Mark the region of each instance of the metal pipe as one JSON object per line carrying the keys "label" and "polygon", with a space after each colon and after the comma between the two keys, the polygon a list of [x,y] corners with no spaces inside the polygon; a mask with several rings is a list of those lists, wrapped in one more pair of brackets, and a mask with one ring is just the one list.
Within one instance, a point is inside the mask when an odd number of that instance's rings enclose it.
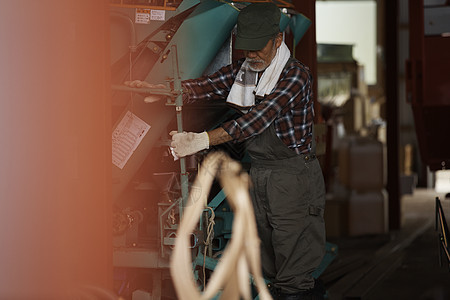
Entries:
{"label": "metal pipe", "polygon": [[126,14],[121,12],[115,11],[111,11],[111,17],[115,17],[120,18],[126,21],[130,24],[129,29],[130,27],[131,44],[129,47],[129,48],[131,52],[135,52],[137,48],[137,36],[134,23],[132,19]]}
{"label": "metal pipe", "polygon": [[[186,171],[186,162],[185,158],[180,158],[180,180],[181,186],[182,200],[180,204],[180,216],[182,216],[182,209],[186,204],[189,191],[188,188],[188,175]],[[174,91],[181,91],[181,79],[179,73],[178,57],[177,53],[177,49],[176,45],[172,45],[172,63],[174,74],[173,73],[174,81]],[[180,93],[175,100],[176,110],[177,126],[177,130],[179,133],[183,132],[182,107],[183,103],[182,94]]]}
{"label": "metal pipe", "polygon": [[162,89],[142,88],[134,88],[122,85],[111,85],[111,88],[114,90],[126,92],[132,92],[140,94],[156,95],[160,95],[169,97],[174,98],[180,95],[181,95],[181,91],[176,89],[173,90],[169,89]]}

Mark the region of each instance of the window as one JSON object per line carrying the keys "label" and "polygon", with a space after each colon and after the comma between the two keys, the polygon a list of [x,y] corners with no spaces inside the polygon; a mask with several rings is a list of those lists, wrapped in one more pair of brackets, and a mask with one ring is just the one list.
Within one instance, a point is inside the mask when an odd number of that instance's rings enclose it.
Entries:
{"label": "window", "polygon": [[376,24],[377,18],[376,14],[377,10],[376,1],[365,0],[359,1],[319,1],[316,1],[316,38],[318,44],[340,44],[353,45],[353,57],[359,64],[364,66],[365,72],[364,76],[365,80],[368,85],[375,85],[377,82],[377,39]]}

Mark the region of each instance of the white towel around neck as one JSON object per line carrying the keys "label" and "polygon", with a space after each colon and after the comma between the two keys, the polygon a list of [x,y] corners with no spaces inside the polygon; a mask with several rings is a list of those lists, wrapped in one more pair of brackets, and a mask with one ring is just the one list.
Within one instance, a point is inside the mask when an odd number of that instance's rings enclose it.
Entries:
{"label": "white towel around neck", "polygon": [[263,97],[271,92],[277,83],[280,75],[283,69],[290,57],[290,51],[284,42],[282,42],[270,64],[264,71],[257,85],[256,85],[258,73],[249,69],[247,59],[242,65],[231,88],[230,92],[227,98],[226,102],[234,105],[245,112],[252,106],[255,104],[255,95]]}

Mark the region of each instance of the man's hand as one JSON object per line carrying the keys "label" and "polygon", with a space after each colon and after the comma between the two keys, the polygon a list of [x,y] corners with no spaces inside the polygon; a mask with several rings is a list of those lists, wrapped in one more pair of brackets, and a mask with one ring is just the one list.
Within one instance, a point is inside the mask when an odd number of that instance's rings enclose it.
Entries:
{"label": "man's hand", "polygon": [[209,148],[209,138],[207,132],[197,133],[189,132],[177,133],[175,130],[169,133],[172,137],[171,147],[172,147],[174,152],[177,157],[183,157],[194,154],[202,150]]}
{"label": "man's hand", "polygon": [[[124,85],[135,88],[143,88],[160,89],[164,89],[167,87],[163,84],[152,84],[145,81],[137,80],[133,80],[135,81],[126,81],[125,80]],[[149,95],[145,97],[144,102],[149,103],[151,103],[159,101],[165,98],[160,96],[154,95]]]}

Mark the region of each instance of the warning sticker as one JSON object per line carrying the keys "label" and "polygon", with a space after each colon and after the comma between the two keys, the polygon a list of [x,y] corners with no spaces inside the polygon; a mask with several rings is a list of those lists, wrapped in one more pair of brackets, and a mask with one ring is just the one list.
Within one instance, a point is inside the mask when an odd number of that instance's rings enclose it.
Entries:
{"label": "warning sticker", "polygon": [[149,24],[150,22],[150,17],[151,11],[152,10],[148,9],[137,8],[136,11],[135,19],[135,23],[140,24]]}

